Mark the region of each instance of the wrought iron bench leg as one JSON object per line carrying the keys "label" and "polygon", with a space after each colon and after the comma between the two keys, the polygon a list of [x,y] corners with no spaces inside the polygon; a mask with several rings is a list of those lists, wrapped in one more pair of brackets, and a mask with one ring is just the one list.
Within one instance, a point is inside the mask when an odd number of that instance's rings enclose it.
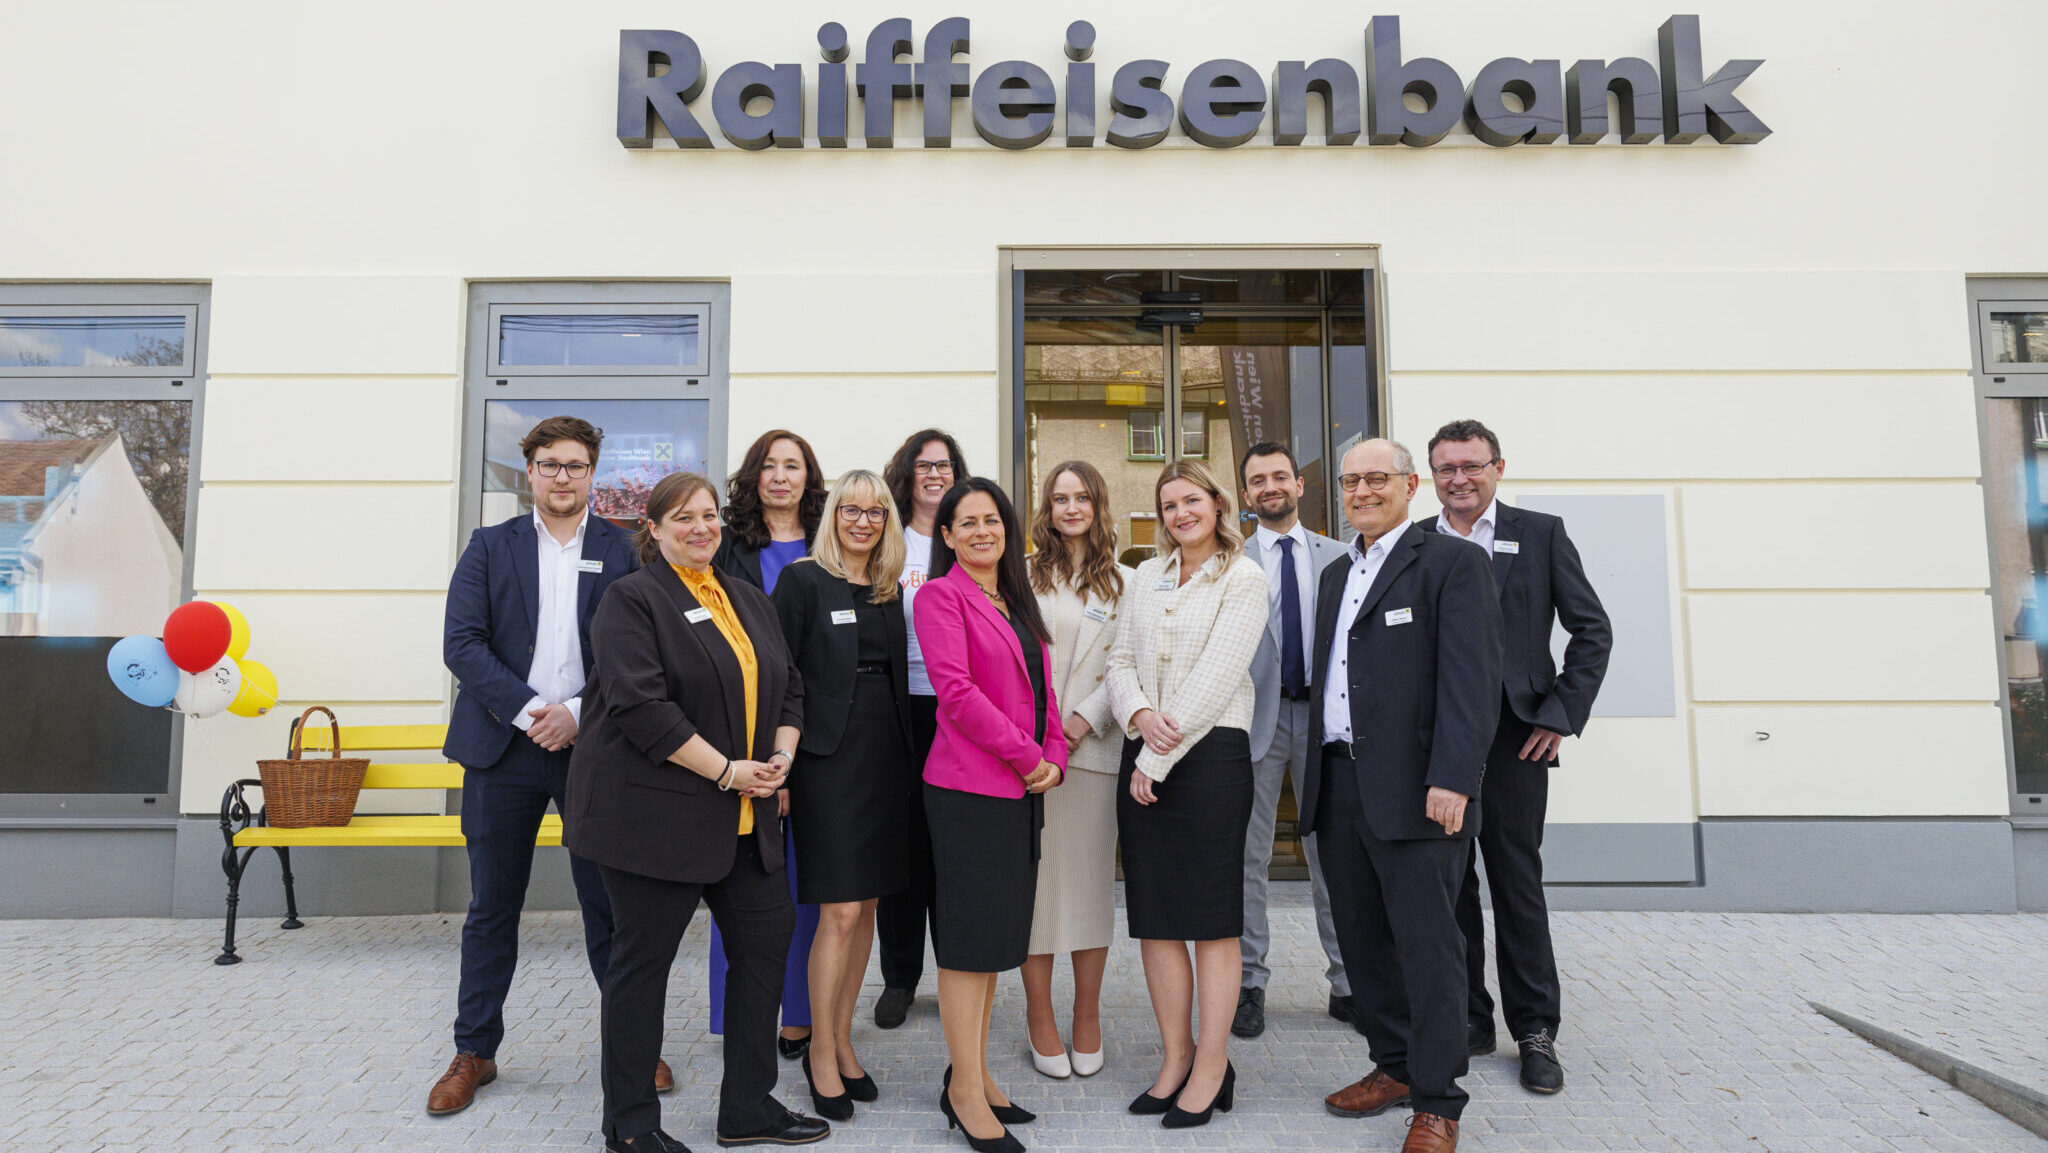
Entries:
{"label": "wrought iron bench leg", "polygon": [[276,850],[280,861],[283,881],[287,902],[287,917],[281,924],[281,929],[294,930],[304,927],[297,915],[293,874],[291,868],[288,848],[279,845]]}
{"label": "wrought iron bench leg", "polygon": [[223,852],[222,867],[228,882],[226,903],[223,951],[215,958],[215,964],[224,966],[239,963],[242,959],[236,952],[235,938],[240,884],[254,849],[239,853],[231,843]]}

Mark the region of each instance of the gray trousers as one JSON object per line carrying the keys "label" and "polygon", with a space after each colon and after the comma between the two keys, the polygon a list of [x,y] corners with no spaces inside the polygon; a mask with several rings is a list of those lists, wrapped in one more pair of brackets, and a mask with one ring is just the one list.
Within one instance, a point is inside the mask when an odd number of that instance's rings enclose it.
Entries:
{"label": "gray trousers", "polygon": [[[1297,797],[1303,788],[1304,773],[1320,771],[1320,727],[1311,715],[1309,702],[1279,700],[1273,739],[1267,754],[1254,763],[1254,798],[1244,854],[1244,932],[1240,940],[1243,971],[1243,986],[1265,989],[1271,977],[1266,961],[1270,940],[1268,917],[1268,875],[1283,777],[1291,773]],[[1310,871],[1312,895],[1321,947],[1327,959],[1326,975],[1334,995],[1349,996],[1351,991],[1340,955],[1330,897],[1317,851],[1315,833],[1302,836]]]}

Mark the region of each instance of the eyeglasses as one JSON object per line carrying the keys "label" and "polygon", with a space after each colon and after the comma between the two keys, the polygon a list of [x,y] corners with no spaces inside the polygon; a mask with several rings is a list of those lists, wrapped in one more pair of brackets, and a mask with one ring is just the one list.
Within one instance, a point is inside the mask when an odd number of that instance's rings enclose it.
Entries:
{"label": "eyeglasses", "polygon": [[1433,467],[1432,472],[1437,478],[1446,479],[1461,475],[1468,478],[1475,478],[1483,474],[1488,467],[1496,462],[1498,458],[1490,458],[1486,461],[1475,463],[1449,464]]}
{"label": "eyeglasses", "polygon": [[914,463],[914,470],[917,475],[952,474],[954,470],[953,464],[950,460],[930,461],[919,460]]}
{"label": "eyeglasses", "polygon": [[564,462],[547,459],[538,459],[531,463],[542,476],[552,478],[565,472],[572,479],[580,479],[589,474],[593,466],[586,462]]}
{"label": "eyeglasses", "polygon": [[864,520],[878,525],[886,523],[888,512],[886,507],[861,508],[851,505],[843,504],[838,507],[838,517],[841,521],[851,524]]}
{"label": "eyeglasses", "polygon": [[1350,493],[1356,491],[1361,482],[1372,492],[1382,491],[1396,474],[1375,471],[1366,473],[1344,473],[1339,476],[1338,480],[1343,492]]}

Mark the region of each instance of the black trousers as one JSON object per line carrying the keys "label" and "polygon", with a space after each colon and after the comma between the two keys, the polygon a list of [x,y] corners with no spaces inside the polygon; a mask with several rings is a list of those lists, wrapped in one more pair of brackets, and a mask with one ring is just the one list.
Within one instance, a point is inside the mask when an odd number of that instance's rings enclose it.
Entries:
{"label": "black trousers", "polygon": [[603,985],[601,1017],[601,1070],[604,1136],[626,1142],[659,1127],[660,1113],[653,1082],[661,1047],[668,976],[682,938],[701,897],[720,923],[728,966],[724,1012],[723,1067],[717,1125],[719,1133],[736,1134],[758,1131],[782,1116],[784,1108],[772,1095],[779,1078],[775,1045],[784,971],[796,914],[785,877],[764,870],[753,835],[740,839],[732,871],[722,880],[707,885],[666,881],[600,866],[613,911],[614,931],[610,962]]}
{"label": "black trousers", "polygon": [[1320,856],[1345,970],[1351,975],[1353,1000],[1375,1064],[1412,1089],[1413,1109],[1457,1120],[1468,1098],[1456,1082],[1468,1069],[1464,943],[1456,921],[1455,903],[1470,850],[1470,840],[1444,839],[1390,841],[1377,838],[1366,824],[1353,761],[1325,753],[1316,824]]}
{"label": "black trousers", "polygon": [[1465,940],[1469,982],[1468,1023],[1477,1034],[1494,1032],[1494,1002],[1487,992],[1485,934],[1478,871],[1480,857],[1484,862],[1494,915],[1496,965],[1502,1005],[1511,1036],[1520,1039],[1546,1029],[1555,1037],[1560,1024],[1561,992],[1549,925],[1540,854],[1546,818],[1549,765],[1517,758],[1533,730],[1504,704],[1500,724],[1487,761],[1484,790],[1485,814],[1458,900],[1458,921]]}
{"label": "black trousers", "polygon": [[[461,936],[457,1015],[454,1031],[455,1050],[494,1060],[504,1033],[503,1009],[516,971],[520,922],[536,849],[535,839],[550,801],[562,808],[570,750],[547,752],[522,733],[516,733],[498,762],[487,769],[465,771],[460,815],[473,890]],[[613,930],[610,906],[596,864],[571,854],[568,862],[582,912],[588,962],[600,987],[604,979]]]}
{"label": "black trousers", "polygon": [[921,981],[926,953],[927,921],[935,917],[935,875],[931,834],[923,800],[922,771],[936,736],[936,696],[911,696],[910,703],[913,745],[909,789],[909,885],[902,891],[879,898],[875,921],[884,987],[915,990]]}

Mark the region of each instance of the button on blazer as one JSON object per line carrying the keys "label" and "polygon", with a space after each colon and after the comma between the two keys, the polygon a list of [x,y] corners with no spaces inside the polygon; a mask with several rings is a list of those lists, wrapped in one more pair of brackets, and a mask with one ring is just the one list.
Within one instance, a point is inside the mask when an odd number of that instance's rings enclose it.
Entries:
{"label": "button on blazer", "polygon": [[569,765],[563,844],[571,851],[599,864],[662,880],[709,884],[730,873],[738,840],[739,804],[755,805],[754,832],[763,866],[772,873],[783,868],[783,848],[775,798],[746,799],[667,759],[693,736],[701,736],[723,756],[764,761],[771,753],[777,726],[802,726],[803,687],[766,594],[738,579],[720,580],[755,651],[758,680],[754,743],[748,749],[740,662],[709,615],[693,623],[686,614],[702,607],[670,566],[660,561],[614,583],[592,623],[596,662],[584,699],[584,720]]}

